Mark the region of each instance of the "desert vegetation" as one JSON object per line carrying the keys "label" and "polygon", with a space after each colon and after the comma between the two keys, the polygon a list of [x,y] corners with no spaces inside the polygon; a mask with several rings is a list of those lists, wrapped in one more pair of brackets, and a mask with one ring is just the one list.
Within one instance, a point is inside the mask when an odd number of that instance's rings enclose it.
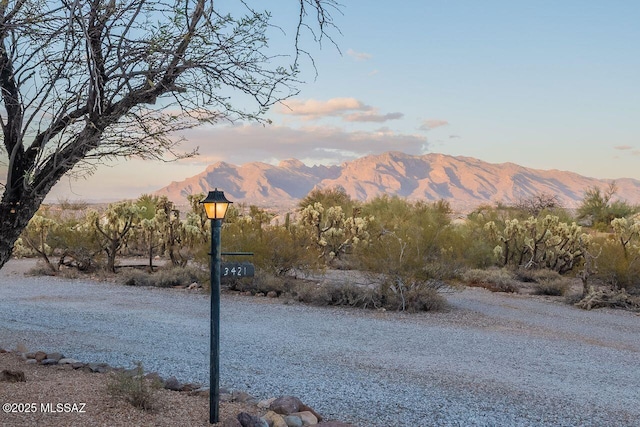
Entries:
{"label": "desert vegetation", "polygon": [[[366,202],[355,201],[339,188],[312,191],[294,211],[282,216],[256,206],[232,205],[223,224],[222,245],[226,252],[250,251],[257,273],[253,278],[234,279],[226,284],[228,289],[254,295],[285,296],[307,303],[409,311],[435,310],[447,306],[441,291],[462,285],[479,286],[498,292],[520,292],[524,283],[532,294],[565,296],[574,282],[582,283],[582,294],[572,296],[572,302],[591,301],[585,308],[611,305],[637,309],[640,290],[640,209],[612,199],[616,190],[613,185],[604,192],[588,188],[583,202],[574,216],[549,195],[539,195],[511,206],[481,206],[466,216],[455,220],[447,201],[409,201],[398,197],[382,196]],[[43,273],[74,275],[107,271],[123,284],[139,286],[176,286],[207,282],[210,225],[199,202],[205,195],[196,194],[189,197],[189,205],[184,213],[165,197],[145,195],[136,200],[113,203],[99,210],[84,207],[77,209],[70,203],[43,206],[28,224],[16,246],[15,255],[42,258]],[[308,274],[326,270],[350,271],[364,279],[357,283],[320,283],[308,279]],[[120,263],[121,257],[140,257],[146,261],[132,268]]]}

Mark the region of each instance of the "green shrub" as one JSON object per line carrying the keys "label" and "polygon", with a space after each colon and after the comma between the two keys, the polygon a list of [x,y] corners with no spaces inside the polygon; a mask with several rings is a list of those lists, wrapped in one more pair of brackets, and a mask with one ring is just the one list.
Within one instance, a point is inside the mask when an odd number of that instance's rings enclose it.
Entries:
{"label": "green shrub", "polygon": [[470,286],[485,288],[493,292],[507,292],[511,293],[518,292],[518,284],[514,277],[513,273],[505,269],[490,269],[486,270],[476,269],[470,269],[462,274],[462,280]]}
{"label": "green shrub", "polygon": [[158,380],[150,380],[145,378],[143,368],[141,362],[137,362],[133,371],[121,371],[113,374],[107,385],[107,391],[111,397],[122,399],[128,402],[137,408],[145,410],[150,410],[154,408],[155,400],[155,392],[161,385]]}

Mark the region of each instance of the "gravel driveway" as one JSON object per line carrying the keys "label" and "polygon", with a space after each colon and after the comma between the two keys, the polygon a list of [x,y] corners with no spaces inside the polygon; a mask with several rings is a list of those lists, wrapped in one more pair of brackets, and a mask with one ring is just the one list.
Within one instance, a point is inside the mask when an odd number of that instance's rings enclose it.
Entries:
{"label": "gravel driveway", "polygon": [[[259,398],[288,394],[295,395],[327,417],[366,426],[640,426],[640,315],[628,312],[608,310],[584,311],[540,298],[491,293],[477,288],[446,295],[453,309],[445,313],[406,314],[349,309],[317,308],[268,299],[223,295],[221,314],[221,385],[244,390]],[[209,325],[209,296],[184,290],[134,288],[102,283],[22,276],[23,261],[10,261],[0,272],[0,347],[14,348],[21,343],[31,350],[57,351],[86,362],[105,362],[115,366],[129,366],[139,359],[147,369],[188,382],[208,383]]]}

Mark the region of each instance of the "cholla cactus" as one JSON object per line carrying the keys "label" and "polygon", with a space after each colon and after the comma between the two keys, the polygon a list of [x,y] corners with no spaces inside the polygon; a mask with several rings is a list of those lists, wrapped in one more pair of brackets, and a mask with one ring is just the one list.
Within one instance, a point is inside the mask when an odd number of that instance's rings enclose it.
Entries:
{"label": "cholla cactus", "polygon": [[333,206],[326,209],[321,203],[317,202],[307,206],[300,211],[300,222],[305,226],[311,227],[314,231],[313,236],[314,241],[321,251],[321,256],[326,257],[330,260],[337,259],[356,245],[368,245],[370,238],[367,228],[374,217],[359,217],[355,212],[353,216],[347,218],[341,206]]}
{"label": "cholla cactus", "polygon": [[560,221],[558,216],[548,215],[542,218],[530,217],[523,221],[512,219],[505,222],[504,228],[500,229],[494,222],[490,222],[485,225],[485,229],[491,237],[500,243],[494,250],[494,255],[504,265],[514,265],[529,268],[548,268],[563,273],[570,271],[584,256],[585,244],[591,240],[576,223],[569,224]]}
{"label": "cholla cactus", "polygon": [[634,258],[640,256],[640,215],[636,215],[630,218],[617,218],[612,220],[611,224],[615,238],[622,246],[626,260],[632,257]]}
{"label": "cholla cactus", "polygon": [[133,226],[139,223],[141,208],[132,202],[131,201],[113,203],[108,206],[105,212],[101,215],[94,211],[89,212],[87,216],[87,221],[93,229],[96,236],[107,256],[107,268],[111,271],[115,271],[115,259],[118,252],[126,242],[127,237]]}

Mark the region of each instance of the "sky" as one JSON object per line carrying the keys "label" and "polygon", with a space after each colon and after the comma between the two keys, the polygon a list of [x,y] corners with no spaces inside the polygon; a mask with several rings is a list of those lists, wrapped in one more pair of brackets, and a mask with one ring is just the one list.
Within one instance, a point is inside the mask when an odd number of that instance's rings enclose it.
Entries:
{"label": "sky", "polygon": [[[237,165],[257,161],[275,164],[284,159],[297,158],[308,165],[340,163],[370,154],[397,151],[418,155],[432,153],[472,157],[492,163],[512,162],[529,168],[565,170],[596,178],[640,178],[640,1],[564,1],[462,0],[448,2],[427,0],[395,2],[344,0],[341,12],[333,15],[340,33],[332,32],[337,47],[325,39],[320,47],[308,46],[316,67],[306,62],[299,95],[271,108],[266,117],[273,122],[267,126],[245,123],[209,125],[183,133],[185,151],[199,146],[199,156],[173,163],[132,160],[101,166],[94,175],[78,180],[62,179],[47,200],[120,200],[155,191],[173,181],[180,181],[204,171],[207,166],[221,160]],[[277,23],[291,21],[297,1],[267,2]],[[276,34],[271,42],[276,50],[285,41]],[[231,0],[220,1],[221,8],[231,4]]]}

